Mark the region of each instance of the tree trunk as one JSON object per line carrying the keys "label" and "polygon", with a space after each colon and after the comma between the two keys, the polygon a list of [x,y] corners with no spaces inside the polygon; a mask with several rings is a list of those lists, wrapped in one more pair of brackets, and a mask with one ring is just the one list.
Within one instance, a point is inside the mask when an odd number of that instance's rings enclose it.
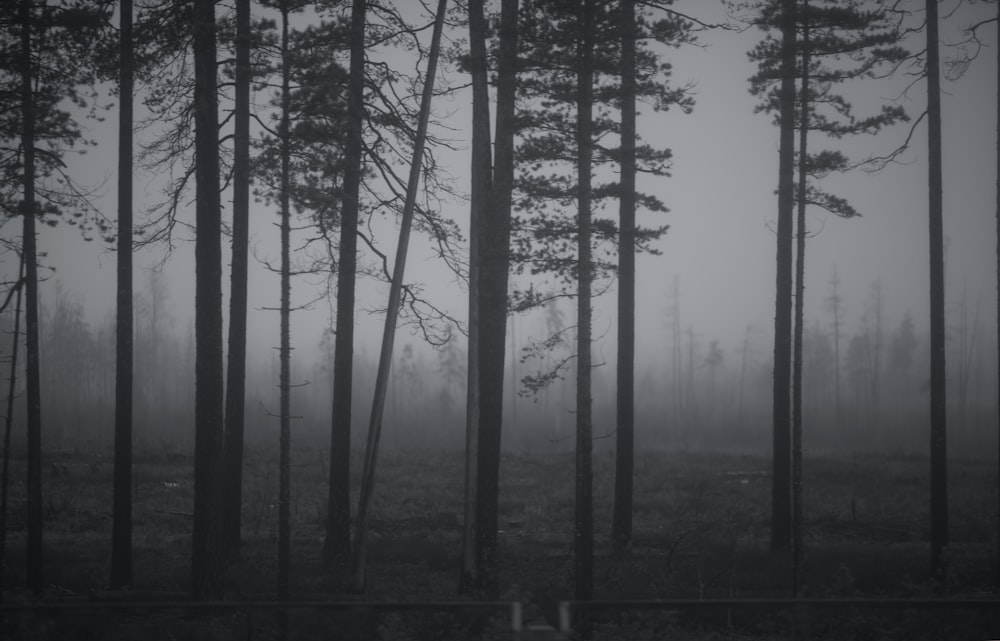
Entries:
{"label": "tree trunk", "polygon": [[927,57],[929,176],[930,310],[931,370],[930,374],[931,394],[930,406],[931,422],[930,436],[931,474],[930,512],[931,516],[931,574],[943,587],[947,572],[945,554],[948,543],[947,460],[946,444],[947,428],[945,342],[945,315],[942,177],[942,144],[937,0],[926,0],[927,37]]}
{"label": "tree trunk", "polygon": [[591,365],[591,283],[592,279],[591,248],[592,111],[593,107],[593,61],[595,0],[582,0],[580,19],[580,37],[577,54],[577,115],[576,136],[578,160],[577,191],[578,211],[578,294],[576,428],[574,563],[575,600],[591,600],[593,584],[592,426]]}
{"label": "tree trunk", "polygon": [[392,356],[397,316],[401,301],[401,292],[410,232],[417,193],[430,108],[447,0],[439,0],[422,96],[398,244],[394,262],[391,286],[381,347],[367,441],[351,565],[351,590],[359,593],[364,591],[366,582],[367,521],[373,495],[374,477],[388,377]]}
{"label": "tree trunk", "polygon": [[[998,385],[997,397],[998,409],[998,419],[1000,419],[1000,47],[998,47],[997,70],[997,113],[996,148],[997,152],[996,203],[995,213],[997,230],[996,247],[997,306],[997,359],[998,375],[997,379]],[[997,552],[996,583],[1000,586],[1000,485],[998,485],[998,495]],[[998,42],[1000,42],[1000,3],[998,3],[998,14],[997,18],[998,34]],[[1000,468],[1000,425],[998,425],[998,468]],[[997,481],[1000,482],[1000,474]]]}
{"label": "tree trunk", "polygon": [[806,241],[806,208],[808,171],[807,154],[807,143],[810,117],[809,76],[810,59],[809,54],[809,30],[808,1],[803,0],[802,68],[799,127],[799,172],[796,237],[795,293],[794,318],[792,402],[792,547],[793,551],[792,574],[792,596],[797,598],[800,589],[803,553],[802,458],[802,411],[804,292],[805,251]]}
{"label": "tree trunk", "polygon": [[27,518],[26,571],[27,587],[34,592],[40,592],[43,586],[43,551],[42,538],[43,522],[41,480],[41,414],[37,256],[35,222],[35,165],[35,112],[32,85],[31,41],[31,0],[21,0],[20,17],[22,24],[22,83],[21,87],[23,174],[23,257],[25,264],[26,384],[27,418]]}
{"label": "tree trunk", "polygon": [[[280,281],[279,412],[279,485],[278,508],[278,559],[277,600],[287,600],[289,596],[291,545],[290,518],[290,357],[291,353],[290,338],[291,291],[290,276],[290,167],[290,74],[289,35],[289,2],[285,0],[280,3],[281,23],[281,117],[279,126],[280,162],[280,235],[281,251]],[[286,609],[279,612],[279,626],[287,636],[288,617]]]}
{"label": "tree trunk", "polygon": [[[16,293],[14,315],[13,335],[10,360],[9,379],[4,426],[2,476],[0,480],[0,561],[6,558],[7,523],[9,483],[10,446],[14,409],[14,402],[16,390],[16,377],[18,369],[18,356],[20,340],[20,319],[21,315],[25,265],[22,251],[20,255],[18,279],[15,285]],[[5,585],[6,563],[0,562],[0,603],[2,603]]]}
{"label": "tree trunk", "polygon": [[225,506],[224,520],[226,552],[229,557],[239,557],[241,542],[242,483],[245,407],[248,276],[250,127],[250,89],[252,73],[250,62],[250,0],[236,0],[236,36],[234,102],[233,212],[231,284],[230,293],[224,440]]}
{"label": "tree trunk", "polygon": [[480,407],[477,497],[478,506],[477,533],[480,558],[481,583],[490,590],[494,587],[498,522],[499,470],[503,416],[503,397],[509,267],[510,223],[514,175],[514,108],[517,60],[517,0],[504,0],[501,6],[500,47],[498,58],[497,111],[495,135],[495,161],[489,201],[483,209],[484,218],[480,227],[480,350]]}
{"label": "tree trunk", "polygon": [[622,0],[621,5],[621,98],[621,167],[618,322],[616,462],[612,536],[614,548],[618,551],[624,551],[630,546],[632,538],[632,522],[634,455],[634,370],[635,348],[635,215],[636,151],[635,12],[635,0]]}
{"label": "tree trunk", "polygon": [[224,575],[224,552],[222,522],[222,494],[223,386],[221,290],[221,223],[219,189],[218,131],[216,81],[216,33],[213,0],[195,0],[193,33],[195,73],[196,233],[195,253],[196,269],[195,334],[196,369],[195,410],[195,468],[194,517],[192,537],[192,594],[195,599],[221,598]]}
{"label": "tree trunk", "polygon": [[792,332],[792,266],[794,187],[794,133],[796,42],[796,0],[782,0],[782,77],[780,93],[780,130],[776,273],[776,288],[773,379],[773,464],[771,549],[776,552],[788,550],[791,544],[791,437],[790,395]]}
{"label": "tree trunk", "polygon": [[132,584],[132,426],[133,400],[132,213],[132,145],[133,106],[132,0],[122,0],[120,5],[120,81],[118,206],[117,275],[115,423],[112,546],[110,587],[117,590]]}
{"label": "tree trunk", "polygon": [[350,554],[350,459],[352,412],[354,323],[360,183],[362,176],[364,101],[364,53],[366,0],[353,0],[350,39],[351,57],[348,84],[348,118],[345,148],[344,188],[340,230],[339,267],[337,282],[337,303],[330,461],[330,482],[326,531],[323,554],[324,563],[328,569],[337,564],[346,564]]}
{"label": "tree trunk", "polygon": [[469,0],[469,22],[470,68],[472,79],[472,121],[470,212],[468,377],[467,382],[466,473],[465,518],[460,591],[467,592],[481,588],[483,552],[477,510],[479,503],[479,467],[478,463],[481,419],[480,402],[480,325],[481,249],[483,245],[481,238],[486,220],[485,212],[491,201],[492,167],[491,156],[488,76],[486,46],[486,26],[482,0]]}

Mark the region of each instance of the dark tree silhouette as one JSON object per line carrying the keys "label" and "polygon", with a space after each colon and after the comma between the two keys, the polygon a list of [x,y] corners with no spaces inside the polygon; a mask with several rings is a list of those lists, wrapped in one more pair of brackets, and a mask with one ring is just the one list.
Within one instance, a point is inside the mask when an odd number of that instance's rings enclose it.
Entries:
{"label": "dark tree silhouette", "polygon": [[224,573],[223,507],[222,503],[223,387],[221,283],[221,216],[219,190],[218,118],[217,113],[215,3],[211,0],[195,0],[193,13],[194,71],[195,170],[196,188],[196,241],[195,346],[196,350],[194,519],[192,537],[192,596],[197,599],[220,598],[222,593]]}
{"label": "dark tree silhouette", "polygon": [[337,308],[334,353],[334,370],[330,460],[330,481],[326,531],[323,554],[326,567],[348,560],[350,541],[350,501],[349,484],[353,381],[355,288],[357,267],[357,241],[362,173],[363,147],[365,62],[364,57],[366,0],[354,0],[352,4],[349,41],[350,59],[347,93],[347,117],[343,166],[343,199],[341,208],[339,260],[337,282]]}
{"label": "dark tree silhouette", "polygon": [[575,509],[574,530],[574,597],[578,600],[590,600],[593,590],[593,508],[592,433],[591,346],[592,324],[591,291],[593,272],[591,253],[591,189],[594,89],[595,0],[583,0],[579,10],[579,39],[577,45],[577,71],[576,76],[577,110],[576,138],[577,146],[577,251],[578,255],[576,429]]}
{"label": "dark tree silhouette", "polygon": [[927,84],[929,219],[930,305],[930,428],[931,482],[930,503],[931,537],[931,573],[943,589],[947,573],[945,553],[948,545],[947,440],[946,367],[945,361],[946,345],[942,174],[941,98],[937,0],[926,0],[926,70]]}
{"label": "dark tree silhouette", "polygon": [[634,410],[635,302],[636,124],[636,20],[634,0],[622,0],[620,10],[621,52],[621,164],[618,323],[618,340],[616,416],[617,420],[615,482],[612,534],[613,544],[618,551],[626,550],[632,539],[632,505],[634,462]]}
{"label": "dark tree silhouette", "polygon": [[232,209],[233,209],[228,340],[224,418],[224,533],[227,556],[239,555],[241,540],[243,450],[245,413],[247,311],[250,174],[250,100],[252,73],[250,58],[251,50],[251,11],[250,0],[236,0],[235,71],[234,83]]}
{"label": "dark tree silhouette", "polygon": [[[19,253],[19,264],[17,280],[0,310],[5,309],[9,303],[11,294],[15,296],[14,313],[8,387],[4,418],[2,477],[0,481],[0,559],[6,559],[7,525],[9,485],[10,445],[12,431],[18,367],[18,356],[21,336],[20,325],[25,267],[23,257],[23,253]],[[0,594],[5,586],[6,563],[0,563]]]}
{"label": "dark tree silhouette", "polygon": [[120,33],[119,88],[118,197],[117,278],[116,333],[115,420],[112,547],[110,578],[110,588],[128,587],[132,582],[132,490],[133,347],[132,210],[133,145],[133,57],[132,44],[133,0],[122,0],[119,5]]}
{"label": "dark tree silhouette", "polygon": [[35,231],[36,205],[35,194],[35,104],[33,88],[31,27],[32,21],[31,0],[20,0],[21,38],[21,138],[23,170],[23,199],[22,203],[23,231],[22,249],[25,266],[26,380],[28,458],[27,463],[27,512],[26,575],[28,588],[39,593],[43,586],[42,530],[43,524],[41,482],[41,395],[40,384],[37,249]]}
{"label": "dark tree silhouette", "polygon": [[[491,589],[495,575],[498,520],[499,471],[503,409],[504,371],[510,252],[511,216],[514,185],[515,90],[517,65],[518,14],[519,4],[516,0],[503,0],[501,7],[497,78],[497,108],[492,176],[485,183],[487,193],[478,230],[480,259],[479,282],[479,402],[477,468],[477,550],[479,557],[480,581]],[[489,163],[489,130],[486,122],[485,138],[483,167]]]}

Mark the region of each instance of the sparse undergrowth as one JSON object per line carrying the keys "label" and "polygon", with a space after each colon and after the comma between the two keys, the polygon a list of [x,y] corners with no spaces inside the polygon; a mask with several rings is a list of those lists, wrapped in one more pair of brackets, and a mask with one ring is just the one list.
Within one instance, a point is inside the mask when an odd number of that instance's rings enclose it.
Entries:
{"label": "sparse undergrowth", "polygon": [[[596,599],[696,598],[789,596],[789,558],[768,552],[770,479],[768,458],[743,455],[643,452],[637,456],[634,547],[627,555],[610,553],[610,518],[597,518]],[[927,462],[917,457],[815,457],[806,460],[804,594],[813,597],[929,596],[934,592],[928,578]],[[461,539],[462,455],[456,451],[385,456],[380,463],[371,527],[368,600],[455,600]],[[526,621],[557,623],[557,602],[572,595],[571,567],[573,495],[572,454],[509,454],[504,457],[502,471],[498,598],[524,602]],[[789,637],[795,629],[811,638],[935,638],[944,626],[958,638],[996,638],[1000,633],[998,614],[959,612],[953,614],[867,611],[791,615],[786,612],[594,612],[594,639],[653,639],[683,629],[685,638],[740,639]],[[86,598],[106,586],[110,548],[110,460],[76,453],[49,457],[45,482],[45,574],[52,597]],[[188,456],[146,454],[136,464],[134,495],[135,591],[183,592],[188,586],[193,473]],[[167,612],[79,613],[7,615],[3,629],[7,638],[72,639],[269,639],[278,634],[273,613],[231,612],[202,616]],[[953,460],[949,595],[991,594],[996,544],[996,484],[993,464],[968,460]],[[444,613],[337,614],[304,610],[291,613],[291,638],[367,638],[390,639],[508,638],[509,613],[498,612],[492,618]],[[253,451],[246,458],[242,555],[228,570],[230,599],[269,598],[276,582],[277,472],[271,451]],[[319,562],[326,500],[326,461],[313,449],[296,451],[293,473],[293,591],[300,595],[343,594],[345,576],[322,573]],[[24,488],[16,482],[12,488],[5,602],[23,599]],[[611,515],[613,469],[610,455],[595,459],[595,515]],[[14,461],[12,479],[23,478],[23,461]]]}

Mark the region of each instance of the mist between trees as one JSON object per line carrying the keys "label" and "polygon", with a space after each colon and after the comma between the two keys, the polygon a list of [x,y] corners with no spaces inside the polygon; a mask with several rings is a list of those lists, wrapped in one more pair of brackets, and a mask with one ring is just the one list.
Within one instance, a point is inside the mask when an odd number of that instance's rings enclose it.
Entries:
{"label": "mist between trees", "polygon": [[[841,301],[839,411],[837,400],[837,362],[832,314],[807,320],[804,336],[804,418],[811,425],[803,445],[814,452],[847,453],[858,451],[921,455],[926,424],[928,336],[915,330],[912,316],[882,317],[879,287],[874,284],[866,301]],[[673,320],[679,307],[669,294],[663,307],[663,340],[640,346],[636,377],[636,449],[701,450],[765,453],[770,427],[771,358],[767,331],[749,324],[741,338],[720,341],[700,333],[697,326]],[[114,320],[88,322],[79,296],[60,287],[57,280],[50,297],[42,297],[42,395],[47,410],[47,447],[54,451],[112,451],[114,401]],[[172,300],[161,273],[148,272],[135,299],[135,439],[139,455],[186,454],[193,444],[193,327],[171,315]],[[464,446],[465,342],[456,340],[433,350],[416,337],[405,335],[393,363],[385,417],[384,445],[388,451],[459,450]],[[573,451],[573,369],[541,391],[530,392],[521,379],[552,364],[526,356],[530,344],[572,315],[569,302],[514,316],[516,345],[508,335],[504,449],[537,452]],[[949,304],[952,319],[948,333],[950,446],[956,456],[976,456],[990,449],[997,410],[992,388],[996,366],[987,324],[966,292]],[[293,357],[294,402],[296,447],[326,447],[334,347],[329,333],[303,344]],[[270,448],[277,429],[278,367],[276,351],[266,342],[248,348],[247,437],[249,447]],[[603,349],[594,369],[595,452],[614,450],[614,352]],[[354,399],[360,408],[371,402],[377,355],[363,349],[357,353]],[[354,416],[355,455],[363,441],[364,413]],[[545,358],[555,361],[570,354],[572,335]],[[12,332],[13,314],[0,315],[0,334]],[[13,453],[22,451],[24,430],[14,429]],[[14,425],[23,425],[23,405],[17,403]]]}

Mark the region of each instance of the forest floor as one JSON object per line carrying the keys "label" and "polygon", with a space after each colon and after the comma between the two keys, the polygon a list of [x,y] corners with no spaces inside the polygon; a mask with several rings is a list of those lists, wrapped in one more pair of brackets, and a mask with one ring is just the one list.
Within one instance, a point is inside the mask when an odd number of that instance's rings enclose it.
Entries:
{"label": "forest floor", "polygon": [[[614,461],[608,453],[595,455],[595,549],[594,596],[598,599],[729,598],[788,597],[792,567],[788,556],[770,554],[770,461],[767,457],[696,452],[639,452],[636,459],[633,548],[626,554],[612,554],[610,540]],[[928,460],[919,457],[844,455],[805,458],[804,597],[929,597],[935,593],[929,578]],[[464,489],[462,453],[455,451],[407,455],[388,453],[379,462],[371,521],[366,600],[456,601]],[[502,465],[497,599],[523,602],[525,622],[557,624],[557,602],[572,598],[573,453],[505,453]],[[791,638],[796,630],[809,638],[933,638],[1000,639],[1000,613],[985,611],[928,612],[845,608],[800,615],[777,611],[607,611],[594,613],[594,639],[655,639],[683,631],[681,638],[714,639]],[[106,589],[110,554],[111,457],[67,452],[47,455],[45,466],[45,578],[50,598],[88,599]],[[134,494],[134,592],[181,593],[189,588],[193,487],[192,457],[163,452],[136,457]],[[274,639],[274,615],[259,611],[219,613],[212,617],[154,612],[7,613],[2,631],[9,638],[78,639]],[[948,596],[996,596],[998,512],[996,462],[952,459],[949,464],[950,535]],[[227,566],[228,599],[272,599],[276,578],[278,464],[273,450],[251,450],[246,457],[242,559]],[[445,613],[339,614],[303,610],[292,613],[292,638],[453,639],[510,638],[510,613],[500,610],[488,621]],[[296,450],[292,469],[293,595],[359,599],[345,593],[346,576],[320,570],[328,472],[321,448]],[[24,583],[24,461],[12,460],[4,603],[25,602]]]}

